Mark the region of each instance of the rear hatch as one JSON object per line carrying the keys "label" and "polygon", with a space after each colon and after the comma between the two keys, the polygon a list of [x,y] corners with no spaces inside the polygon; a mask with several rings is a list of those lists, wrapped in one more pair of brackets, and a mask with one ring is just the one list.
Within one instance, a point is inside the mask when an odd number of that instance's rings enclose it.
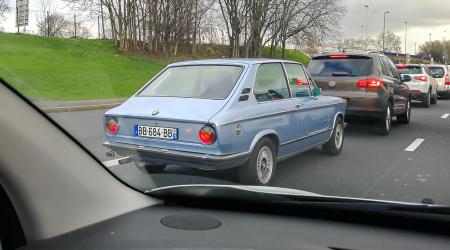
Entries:
{"label": "rear hatch", "polygon": [[314,79],[315,83],[321,88],[324,95],[341,97],[347,99],[364,98],[368,92],[365,88],[361,88],[357,86],[358,81],[368,79],[373,73],[373,58],[359,55],[348,55],[344,54],[342,55],[333,55],[319,56],[312,59],[308,67],[310,73]]}
{"label": "rear hatch", "polygon": [[[202,144],[198,135],[201,128],[208,123],[208,121],[224,107],[227,101],[223,100],[198,99],[188,98],[162,97],[133,97],[123,104],[105,113],[105,121],[109,117],[114,117],[118,120],[119,126],[119,131],[114,135],[110,135],[106,133],[108,140],[118,142],[164,148],[168,148],[186,151],[201,151],[205,148]],[[143,127],[147,127],[144,129],[157,128],[161,128],[161,136],[165,133],[177,133],[170,138],[155,138],[149,137],[149,131],[144,135],[138,132]]]}
{"label": "rear hatch", "polygon": [[404,83],[412,90],[417,90],[422,88],[420,87],[427,84],[429,79],[427,78],[429,77],[420,65],[403,65],[401,66],[397,66],[399,72],[402,76],[404,75],[408,75],[411,77],[411,81]]}
{"label": "rear hatch", "polygon": [[436,82],[438,86],[439,90],[442,90],[445,85],[446,79],[446,77],[448,82],[448,75],[444,67],[447,67],[445,66],[429,66],[428,68],[431,74],[434,74]]}

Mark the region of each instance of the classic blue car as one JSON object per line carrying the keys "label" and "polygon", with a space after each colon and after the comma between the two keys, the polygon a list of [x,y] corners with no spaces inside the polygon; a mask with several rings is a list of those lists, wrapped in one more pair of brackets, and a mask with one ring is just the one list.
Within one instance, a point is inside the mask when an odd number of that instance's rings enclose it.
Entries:
{"label": "classic blue car", "polygon": [[321,96],[320,92],[302,64],[290,61],[265,59],[220,59],[182,62],[169,65],[133,96],[121,105],[106,112],[104,118],[107,141],[103,145],[120,155],[132,156],[136,164],[143,171],[159,171],[169,164],[175,164],[195,168],[212,170],[237,168],[240,181],[245,184],[266,185],[273,179],[277,162],[318,146],[327,154],[336,155],[341,152],[344,139],[344,123],[345,101],[341,98]]}

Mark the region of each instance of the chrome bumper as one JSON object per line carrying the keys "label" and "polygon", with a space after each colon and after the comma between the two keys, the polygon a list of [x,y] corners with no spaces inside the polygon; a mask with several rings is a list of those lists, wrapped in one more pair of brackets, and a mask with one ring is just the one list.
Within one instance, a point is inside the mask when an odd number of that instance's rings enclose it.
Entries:
{"label": "chrome bumper", "polygon": [[102,145],[122,155],[131,155],[134,157],[144,160],[155,161],[170,164],[174,164],[187,165],[204,169],[225,169],[239,166],[245,163],[248,159],[250,152],[246,152],[226,155],[214,155],[199,153],[186,152],[182,151],[158,148],[147,146],[136,145],[130,144],[106,141]]}

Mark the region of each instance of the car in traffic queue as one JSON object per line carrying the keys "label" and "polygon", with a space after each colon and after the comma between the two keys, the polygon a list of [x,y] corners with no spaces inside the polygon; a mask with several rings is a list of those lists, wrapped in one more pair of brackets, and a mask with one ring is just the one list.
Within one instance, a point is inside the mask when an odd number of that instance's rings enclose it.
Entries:
{"label": "car in traffic queue", "polygon": [[375,130],[380,134],[387,135],[390,133],[392,122],[392,117],[396,116],[397,122],[404,123],[409,123],[411,116],[411,95],[410,90],[404,82],[411,81],[410,77],[401,78],[397,71],[393,62],[386,56],[380,53],[372,52],[360,52],[337,53],[326,52],[312,58],[308,66],[308,69],[315,82],[322,90],[324,95],[340,97],[347,100],[346,115],[346,120],[356,119],[371,120],[376,122]]}
{"label": "car in traffic queue", "polygon": [[438,99],[437,86],[437,82],[431,73],[426,65],[422,64],[397,64],[396,66],[399,72],[402,76],[407,75],[411,77],[411,81],[406,83],[411,90],[411,95],[413,100],[420,101],[424,107],[429,107],[433,104],[437,104]]}
{"label": "car in traffic queue", "polygon": [[241,183],[257,185],[267,185],[272,181],[278,162],[318,146],[327,154],[336,155],[341,152],[344,140],[345,99],[323,96],[302,64],[290,61],[266,59],[218,59],[214,60],[188,61],[171,64],[159,73],[134,95],[121,105],[106,112],[104,116],[105,132],[107,140],[103,145],[120,155],[132,157],[138,168],[144,171],[162,171],[169,163],[193,168],[211,170],[236,169]]}
{"label": "car in traffic queue", "polygon": [[448,66],[446,65],[429,65],[428,68],[430,72],[435,79],[437,83],[437,92],[438,96],[445,100],[446,100],[450,99],[450,83],[448,71]]}

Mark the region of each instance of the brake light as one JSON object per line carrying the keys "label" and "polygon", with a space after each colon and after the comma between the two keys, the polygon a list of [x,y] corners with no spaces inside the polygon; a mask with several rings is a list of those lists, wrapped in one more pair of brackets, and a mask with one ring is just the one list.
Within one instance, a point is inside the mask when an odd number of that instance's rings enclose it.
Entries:
{"label": "brake light", "polygon": [[332,59],[339,59],[348,58],[348,55],[342,54],[337,54],[333,55],[330,55],[329,58]]}
{"label": "brake light", "polygon": [[108,132],[108,133],[112,134],[116,134],[119,130],[119,124],[116,118],[111,118],[113,117],[109,118],[108,117],[106,124],[106,128]]}
{"label": "brake light", "polygon": [[415,76],[413,77],[415,80],[422,81],[427,81],[427,77],[425,76]]}
{"label": "brake light", "polygon": [[403,69],[407,68],[407,66],[403,64],[396,64],[396,68],[399,69]]}
{"label": "brake light", "polygon": [[360,88],[365,88],[378,89],[382,87],[383,83],[384,82],[380,79],[376,78],[371,78],[367,79],[364,79],[357,82],[357,87]]}
{"label": "brake light", "polygon": [[445,76],[445,85],[450,85],[449,77],[447,73]]}
{"label": "brake light", "polygon": [[210,145],[214,143],[216,139],[216,135],[214,130],[211,126],[207,125],[206,125],[200,129],[199,134],[200,141],[204,144]]}

